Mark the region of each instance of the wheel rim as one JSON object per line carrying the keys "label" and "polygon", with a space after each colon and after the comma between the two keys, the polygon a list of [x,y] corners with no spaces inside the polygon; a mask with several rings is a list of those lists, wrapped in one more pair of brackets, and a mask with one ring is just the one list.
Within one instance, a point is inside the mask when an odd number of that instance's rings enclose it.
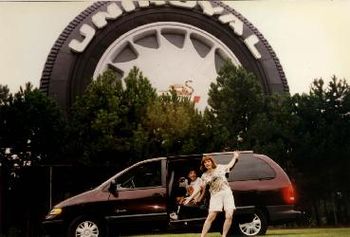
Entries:
{"label": "wheel rim", "polygon": [[250,222],[242,224],[239,224],[239,227],[242,233],[248,236],[253,236],[258,234],[262,227],[261,219],[260,219],[258,215],[255,214],[253,220]]}
{"label": "wheel rim", "polygon": [[81,223],[77,226],[75,233],[75,237],[98,237],[99,235],[99,229],[97,225],[93,222],[89,221],[85,221]]}
{"label": "wheel rim", "polygon": [[167,92],[172,85],[183,86],[179,91],[184,93],[184,95],[194,99],[195,96],[201,96],[197,106],[203,110],[207,104],[208,92],[211,82],[215,81],[217,74],[225,59],[230,59],[236,65],[241,65],[238,59],[224,43],[214,36],[198,28],[191,25],[175,22],[159,22],[138,27],[121,36],[111,44],[100,59],[94,73],[94,78],[107,69],[113,69],[119,77],[124,77],[131,70],[133,66],[137,66],[148,78],[159,93]]}

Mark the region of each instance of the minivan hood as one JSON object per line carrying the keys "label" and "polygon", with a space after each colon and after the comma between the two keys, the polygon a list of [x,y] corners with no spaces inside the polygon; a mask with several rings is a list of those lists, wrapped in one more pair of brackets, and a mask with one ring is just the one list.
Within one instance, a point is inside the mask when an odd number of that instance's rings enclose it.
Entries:
{"label": "minivan hood", "polygon": [[90,190],[69,198],[55,205],[55,207],[59,208],[76,205],[86,203],[94,202],[99,201],[103,201],[108,200],[109,193],[102,190],[98,188],[95,189],[91,190]]}

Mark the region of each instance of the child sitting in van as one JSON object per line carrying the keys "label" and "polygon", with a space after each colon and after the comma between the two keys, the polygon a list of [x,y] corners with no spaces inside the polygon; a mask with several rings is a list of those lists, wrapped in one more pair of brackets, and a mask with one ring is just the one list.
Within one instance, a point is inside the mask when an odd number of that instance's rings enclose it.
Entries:
{"label": "child sitting in van", "polygon": [[200,190],[202,186],[202,181],[200,177],[198,177],[197,172],[194,170],[190,170],[188,174],[188,178],[190,179],[190,183],[187,188],[187,194],[185,198],[181,204],[185,205],[186,206],[196,206],[198,205],[200,200],[199,199],[201,195],[201,190]]}
{"label": "child sitting in van", "polygon": [[[181,195],[181,192],[178,192],[178,194],[176,198],[178,205],[177,211],[170,214],[171,219],[177,220],[180,212],[181,206],[188,206],[195,207],[199,205],[199,199],[201,196],[201,191],[200,190],[202,186],[202,181],[200,177],[198,177],[196,170],[192,169],[189,172],[187,177],[188,177],[190,181],[189,185],[188,182],[184,177],[180,178],[179,183],[179,188],[185,188],[181,190],[186,190],[186,191],[182,193],[186,195]],[[180,190],[182,189],[177,189]]]}

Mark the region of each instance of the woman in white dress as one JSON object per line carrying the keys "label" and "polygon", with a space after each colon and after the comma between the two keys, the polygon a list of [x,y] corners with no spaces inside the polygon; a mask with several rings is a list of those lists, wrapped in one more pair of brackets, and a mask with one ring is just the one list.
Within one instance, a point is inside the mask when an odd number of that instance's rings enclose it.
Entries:
{"label": "woman in white dress", "polygon": [[209,230],[213,221],[214,221],[216,217],[219,212],[225,211],[225,221],[223,227],[222,236],[226,237],[232,223],[232,219],[235,208],[236,210],[234,199],[232,192],[225,175],[234,165],[237,160],[239,153],[235,151],[233,154],[232,160],[226,165],[217,165],[214,160],[211,156],[203,156],[201,163],[201,170],[204,172],[201,178],[204,185],[209,185],[210,198],[209,207],[209,212],[205,222],[202,230],[201,237],[205,237]]}

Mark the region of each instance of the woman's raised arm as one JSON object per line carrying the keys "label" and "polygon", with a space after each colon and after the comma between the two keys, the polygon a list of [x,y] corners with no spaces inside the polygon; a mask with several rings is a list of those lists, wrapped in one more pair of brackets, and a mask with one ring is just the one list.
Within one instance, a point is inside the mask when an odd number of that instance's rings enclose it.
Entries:
{"label": "woman's raised arm", "polygon": [[239,152],[238,151],[234,151],[233,154],[232,160],[227,164],[227,168],[230,169],[233,167],[236,162],[239,155]]}

